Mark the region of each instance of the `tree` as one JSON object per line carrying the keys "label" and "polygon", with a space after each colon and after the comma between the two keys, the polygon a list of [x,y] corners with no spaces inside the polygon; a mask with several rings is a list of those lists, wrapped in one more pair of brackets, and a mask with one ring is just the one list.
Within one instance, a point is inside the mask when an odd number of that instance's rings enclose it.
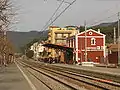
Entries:
{"label": "tree", "polygon": [[45,37],[36,38],[31,41],[22,47],[20,47],[22,53],[25,54],[24,51],[25,53],[25,49],[26,51],[30,49],[30,48],[35,42],[39,42],[47,40],[47,36]]}
{"label": "tree", "polygon": [[14,50],[13,49],[12,45],[9,41],[6,34],[7,30],[11,29],[10,28],[10,24],[11,25],[13,17],[15,14],[13,12],[12,2],[9,0],[0,0],[0,50],[1,64],[4,63],[5,65],[8,59],[9,61],[9,55],[13,55]]}
{"label": "tree", "polygon": [[30,50],[26,53],[26,55],[28,58],[32,58],[34,55],[34,51]]}

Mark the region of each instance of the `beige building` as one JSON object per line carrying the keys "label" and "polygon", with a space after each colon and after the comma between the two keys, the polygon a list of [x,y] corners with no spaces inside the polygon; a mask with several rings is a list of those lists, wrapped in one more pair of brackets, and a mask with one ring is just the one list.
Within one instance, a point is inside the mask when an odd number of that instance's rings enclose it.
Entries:
{"label": "beige building", "polygon": [[[48,41],[50,44],[54,44],[59,45],[66,46],[66,38],[70,37],[77,34],[79,31],[78,29],[77,31],[77,27],[73,26],[66,26],[65,28],[61,28],[56,26],[51,26],[49,27],[48,36]],[[54,57],[58,55],[60,53],[58,52],[56,53],[54,49],[49,49],[49,52],[51,52],[50,56],[51,54],[51,57]]]}
{"label": "beige building", "polygon": [[34,51],[34,57],[35,59],[40,58],[40,53],[44,51],[45,47],[41,45],[43,45],[43,44],[39,42],[34,43],[31,47],[29,47],[31,48],[29,49]]}

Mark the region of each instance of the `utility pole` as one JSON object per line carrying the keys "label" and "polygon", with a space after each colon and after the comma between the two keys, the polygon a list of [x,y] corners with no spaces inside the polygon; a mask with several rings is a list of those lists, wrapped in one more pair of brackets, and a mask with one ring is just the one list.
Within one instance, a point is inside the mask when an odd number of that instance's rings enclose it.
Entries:
{"label": "utility pole", "polygon": [[[6,38],[6,31],[4,31],[3,34],[3,40],[5,45],[4,49],[5,48],[7,47]],[[7,64],[6,58],[7,60],[6,55],[4,52],[3,56],[4,54],[3,58],[5,67]]]}
{"label": "utility pole", "polygon": [[116,44],[116,28],[114,26],[114,44]]}
{"label": "utility pole", "polygon": [[86,30],[87,30],[86,24],[86,20],[84,24],[85,28],[85,62],[87,62],[87,34]]}
{"label": "utility pole", "polygon": [[118,65],[120,65],[120,61],[119,58],[120,60],[119,56],[120,52],[119,53],[120,49],[119,51],[120,46],[119,48],[120,40],[120,33],[119,29],[120,30],[119,25],[120,23],[119,22],[119,18],[120,14],[119,16],[120,12],[118,12]]}

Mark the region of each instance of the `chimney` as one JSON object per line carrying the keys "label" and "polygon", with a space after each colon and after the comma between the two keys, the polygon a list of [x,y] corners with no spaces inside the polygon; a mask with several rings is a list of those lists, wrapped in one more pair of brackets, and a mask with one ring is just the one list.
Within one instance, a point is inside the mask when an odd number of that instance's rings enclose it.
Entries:
{"label": "chimney", "polygon": [[100,33],[100,29],[98,29],[98,33]]}

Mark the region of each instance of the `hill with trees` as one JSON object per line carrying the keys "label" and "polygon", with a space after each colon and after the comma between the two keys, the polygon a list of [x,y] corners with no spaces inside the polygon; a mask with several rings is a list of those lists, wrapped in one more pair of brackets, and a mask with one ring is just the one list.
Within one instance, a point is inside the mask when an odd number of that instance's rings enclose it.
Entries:
{"label": "hill with trees", "polygon": [[[100,29],[100,32],[106,35],[106,43],[113,43],[114,31],[114,26],[116,29],[116,37],[117,35],[116,39],[118,36],[118,26],[117,22],[111,22],[109,23],[102,23],[98,25],[91,27],[86,28],[88,29],[92,29],[98,31],[96,30]],[[83,25],[82,27],[81,25],[80,29],[80,33],[81,32],[85,30]]]}
{"label": "hill with trees", "polygon": [[[29,47],[33,43],[37,41],[43,40],[47,38],[48,31],[40,32],[41,31],[36,31],[22,32],[13,31],[9,31],[8,30],[7,35],[9,39],[13,44],[17,52],[21,52],[21,50],[24,50],[20,48],[26,48],[25,46]],[[98,25],[92,27],[88,27],[87,29],[91,29],[89,28],[96,30],[100,29],[100,32],[106,35],[106,43],[113,43],[113,37],[114,27],[116,27],[116,36],[119,36],[117,35],[118,29],[117,22],[112,22],[108,23],[102,23]],[[80,26],[82,27],[78,28],[80,31],[81,32],[85,30],[84,27],[85,26]]]}
{"label": "hill with trees", "polygon": [[49,32],[45,31],[43,32],[35,31],[23,32],[13,31],[8,31],[7,33],[7,37],[8,37],[11,43],[13,43],[13,44],[15,48],[16,52],[21,52],[21,48],[25,47],[28,43],[33,42],[31,41],[35,42],[39,40],[44,40],[42,39],[47,38],[47,33]]}

